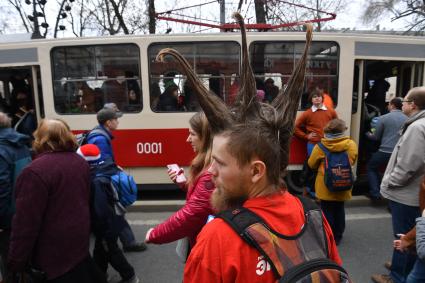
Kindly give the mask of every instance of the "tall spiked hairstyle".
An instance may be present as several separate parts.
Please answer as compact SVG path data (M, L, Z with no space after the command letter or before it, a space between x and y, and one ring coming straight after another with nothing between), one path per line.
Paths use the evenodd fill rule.
M157 54L157 60L162 62L166 54L174 57L182 66L187 79L198 99L199 103L207 118L213 135L242 125L255 128L261 128L271 133L275 138L275 144L280 146L279 162L280 174L283 177L289 160L289 147L294 128L294 124L304 82L307 57L312 38L312 25L306 25L306 42L303 54L296 66L286 86L273 101L271 105L259 102L256 98L256 88L255 79L249 59L246 37L246 31L244 21L242 17L239 13L234 13L233 16L239 24L241 29L242 43L242 51L241 84L233 108L229 109L221 99L206 88L196 75L187 60L183 57L175 50L169 48L163 49Z

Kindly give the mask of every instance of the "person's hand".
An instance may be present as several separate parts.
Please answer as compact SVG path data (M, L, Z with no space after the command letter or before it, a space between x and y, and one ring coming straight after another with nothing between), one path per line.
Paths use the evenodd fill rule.
M407 250L408 244L408 243L405 238L405 234L398 234L396 235L400 237L398 240L394 240L393 245L396 250L403 252L406 250Z
M367 138L369 138L373 137L373 133L369 131L367 132L365 133L367 134L365 134Z
M183 174L184 176L184 171L181 167L180 170L177 172L173 170L169 169L168 170L168 174L170 178L173 183L178 184L177 181L177 176ZM180 183L179 185L181 185Z
M169 177L173 183L176 183L177 176L177 172L173 170L169 169L168 168L168 173Z
M308 134L307 137L307 138L309 141L313 139L316 139L320 136L317 134L318 133L312 132Z
M145 238L145 243L150 243L149 239L150 235L153 230L153 228L150 228L147 232Z

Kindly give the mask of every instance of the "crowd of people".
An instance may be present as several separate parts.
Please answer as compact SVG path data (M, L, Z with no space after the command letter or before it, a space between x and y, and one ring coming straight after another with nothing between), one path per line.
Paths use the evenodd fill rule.
M144 242L138 242L125 216L126 208L110 178L123 170L116 163L111 142L123 114L114 103L107 103L97 113L98 125L84 137L80 145L67 123L59 119L43 119L34 132L30 153L31 138L12 129L10 117L0 111L0 269L5 282L20 282L24 276L38 277L39 282L108 282L108 265L112 266L119 274L122 282L140 283L136 270L127 259L124 252L145 250L148 244L162 244L179 240L181 258L185 263L184 282L274 282L281 277L287 278L298 269L314 264L315 269L304 278L322 277L327 282L350 282L337 249L345 230L345 202L351 198L354 179L351 168L357 160L358 150L356 143L346 135L347 126L326 99L324 90L314 89L310 94L311 107L296 119L296 115L301 98L308 50L311 40L311 27L307 27L306 47L286 88L280 93L266 80L266 91L259 91L246 55L243 59L240 87L232 109L205 89L190 67L182 65L202 109L190 119L187 141L196 153L187 173L177 166L170 166L168 172L171 181L186 192L186 204L162 223L148 230ZM389 112L380 118L373 132L367 133L368 139L379 140L381 144L367 165L371 198L375 200L388 199L395 239L392 260L387 265L391 273L372 275L372 281L379 283L405 283L425 282L425 87L417 87L410 90L405 97L391 99L388 108ZM283 179L289 160L289 146L293 134L305 141L307 150L306 167L317 172L314 183L305 191L308 198L293 195L288 192ZM235 14L241 27L244 47L246 43L244 24L241 15ZM169 81L170 100L176 100L175 86ZM94 248L90 253L90 234L94 235ZM158 107L166 107L168 102L161 99ZM381 181L380 166L387 166ZM181 62L181 54L170 52ZM272 95L273 104L264 103Z

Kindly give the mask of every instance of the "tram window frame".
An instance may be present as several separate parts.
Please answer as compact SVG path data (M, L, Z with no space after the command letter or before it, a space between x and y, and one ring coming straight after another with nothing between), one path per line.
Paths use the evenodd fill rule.
M287 81L291 75L304 49L305 41L292 41L282 40L266 41L262 40L252 42L249 47L249 56L257 83L257 89L265 88L265 83L268 78L274 81ZM308 54L304 88L303 93L302 102L299 110L304 110L308 109L309 103L305 102L309 93L314 85L322 87L331 97L336 108L338 101L338 85L340 61L340 45L334 41L313 41ZM317 53L316 56L320 55L324 57L323 64L327 64L329 73L324 75L320 75L313 73L311 67L315 61L312 57L312 51L316 48L322 49L323 54ZM285 60L291 65L292 69L287 69L280 70L280 76L273 68L273 63L277 61L285 62ZM265 54L263 60L254 59L256 49L261 49L260 45L264 46ZM267 53L267 45L277 50L277 45L281 46L285 50L290 51L286 53L281 52ZM281 55L280 57L270 59L270 55L267 59L267 54L278 56ZM255 62L261 62L270 66L265 65L259 66ZM284 85L276 85L280 90ZM317 65L322 64L317 59ZM332 65L333 61L337 65ZM336 50L332 50L335 46ZM330 61L330 64L325 63Z
M206 88L210 90L210 86L213 82L220 93L216 94L227 103L231 100L229 99L232 83L240 78L241 49L240 42L230 40L228 41L206 41L184 42L156 42L149 45L147 51L148 61L150 106L152 111L156 113L166 113L195 112L200 110L199 104L197 103L196 96L192 96L196 99L187 98L187 100L179 103L185 105L182 107L170 107L168 111L165 107L162 111L158 109L159 98L166 90L170 85L174 90L176 84L178 98L191 91L190 87L185 85L187 78L178 70L179 66L176 62L174 68L165 68L168 72L153 71L156 56L159 51L164 48L172 48L178 51L189 63ZM227 57L223 62L229 66L226 74L221 70L225 69L219 67L223 65L214 65L211 59L215 56ZM208 53L202 52L212 45L217 45L218 52L212 52L207 55L213 55L205 58L207 60L199 60L200 55ZM175 59L171 58L170 61L177 62ZM233 56L229 59L229 54ZM203 69L203 73L198 72Z
M105 44L57 46L50 50L52 77L54 106L56 113L63 115L94 114L102 108L105 103L115 102L122 113L140 113L143 109L143 99L141 73L141 52L139 46L134 43L120 43L118 44ZM82 75L69 73L73 67L82 65L80 58L73 58L70 64L67 55L67 50L77 51L87 49L89 56L84 56L88 65L86 65L88 71ZM84 91L88 91L89 95L90 107L81 103L84 95ZM114 87L120 90L122 95L117 95ZM131 98L135 98L135 103L128 102ZM58 71L59 65L64 70ZM66 89L68 84L71 89Z

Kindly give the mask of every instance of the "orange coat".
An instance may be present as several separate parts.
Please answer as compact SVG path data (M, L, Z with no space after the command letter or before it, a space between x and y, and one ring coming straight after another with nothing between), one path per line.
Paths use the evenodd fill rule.
M319 142L324 135L323 129L329 121L333 119L338 118L337 113L331 107L326 110L319 109L313 113L311 107L309 109L302 113L300 117L296 121L295 126L295 130L294 135L308 142L307 136L309 133L314 132L320 136L311 140L309 142L315 143Z

